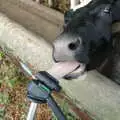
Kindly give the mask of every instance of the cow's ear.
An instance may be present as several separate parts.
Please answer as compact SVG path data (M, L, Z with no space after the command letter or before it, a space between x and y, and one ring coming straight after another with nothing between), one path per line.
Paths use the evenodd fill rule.
M74 12L71 8L70 10L65 12L64 17L64 27L65 27L69 24L73 17L74 13Z

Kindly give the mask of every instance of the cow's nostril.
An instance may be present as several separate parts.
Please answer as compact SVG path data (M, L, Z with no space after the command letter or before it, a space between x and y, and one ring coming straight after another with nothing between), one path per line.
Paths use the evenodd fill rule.
M52 57L55 63L58 63L59 61L59 59L58 61L54 55L54 51L52 54Z
M76 43L70 43L68 46L70 50L76 50L78 46Z

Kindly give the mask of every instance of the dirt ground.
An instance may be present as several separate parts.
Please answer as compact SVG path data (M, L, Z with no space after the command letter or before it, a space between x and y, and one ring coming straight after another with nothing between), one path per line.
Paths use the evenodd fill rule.
M25 120L27 115L28 109L30 103L26 97L27 85L29 81L19 69L13 64L11 59L7 56L3 55L1 56L0 65L0 120ZM40 105L38 108L38 112L39 110L37 117L38 115L37 120L50 120L50 119L52 116L50 109L47 108L49 107L45 104L46 105ZM5 53L0 53L3 54Z

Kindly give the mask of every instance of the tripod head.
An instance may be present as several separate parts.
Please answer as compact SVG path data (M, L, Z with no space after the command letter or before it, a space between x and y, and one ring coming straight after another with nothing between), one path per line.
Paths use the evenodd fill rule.
M48 73L44 71L42 71L38 73L34 76L36 76L36 80L33 79L30 83L29 82L27 96L32 102L40 104L44 103L48 103L48 104L53 111L56 116L58 119L59 120L65 120L65 117L61 110L51 95L52 91L54 91L59 92L61 88L59 85L59 82Z

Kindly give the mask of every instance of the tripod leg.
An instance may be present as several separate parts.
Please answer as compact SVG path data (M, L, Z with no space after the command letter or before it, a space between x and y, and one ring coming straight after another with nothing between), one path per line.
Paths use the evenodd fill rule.
M55 101L52 97L53 96L50 96L47 101L48 104L50 108L51 108L58 120L66 120L66 119L63 113Z
M33 103L33 101L30 106L29 111L27 118L27 120L34 120L34 118L36 111L37 107L37 103Z

